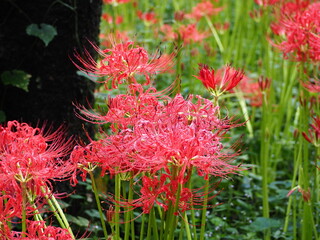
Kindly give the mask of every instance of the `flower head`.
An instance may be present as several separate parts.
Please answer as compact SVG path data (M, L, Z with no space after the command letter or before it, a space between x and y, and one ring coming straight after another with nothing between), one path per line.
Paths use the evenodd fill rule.
M188 25L181 25L178 31L181 38L185 44L188 44L201 41L209 36L209 33L205 32L199 32L196 26L196 24L190 24Z
M101 81L107 84L110 79L112 82L112 88L117 88L117 85L127 81L128 84L137 83L135 76L136 74L145 76L146 84L150 84L150 75L170 69L172 63L173 53L170 58L155 54L157 55L150 58L146 50L141 47L134 47L134 43L131 41L124 43L116 44L114 43L112 48L102 50L95 47L98 52L102 57L98 64L88 53L86 59L84 59L78 54L75 55L83 66L82 67L75 63L75 64L79 69L95 76L102 77L107 76L107 80Z
M6 126L0 126L0 178L2 183L1 186L11 186L14 190L19 192L21 182L26 183L29 189L32 189L37 195L41 195L43 186L44 187L50 186L50 180L58 179L61 180L68 177L72 168L69 162L62 159L64 157L69 153L71 141L63 141L63 132L61 132L61 128L51 134L44 134L44 130L39 128L34 128L25 123L20 123L16 121L9 121Z
M239 71L235 69L228 65L216 71L213 69L211 69L206 65L199 64L199 75L195 77L202 81L203 85L208 89L210 93L217 97L224 93L224 92L232 90L244 77L244 75L243 71Z
M319 43L316 42L320 37L320 3L310 3L310 1L296 1L283 4L279 16L278 21L272 24L272 29L275 34L281 36L283 40L279 43L272 43L273 45L281 50L286 58L290 58L297 61L305 61L309 60L316 62L320 60L320 54Z
M215 15L222 11L223 8L220 7L216 9L210 1L203 1L199 3L194 7L193 6L192 11L191 13L186 15L187 18L191 18L197 20L197 21L201 19L202 17L206 16L210 16Z
M308 133L304 132L302 134L307 141L311 143L317 147L319 147L320 145L320 117L318 116L313 118L313 122L310 126L312 127L308 130Z

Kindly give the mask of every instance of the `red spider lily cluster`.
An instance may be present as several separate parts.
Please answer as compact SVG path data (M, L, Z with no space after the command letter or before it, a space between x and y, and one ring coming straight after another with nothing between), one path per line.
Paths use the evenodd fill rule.
M320 50L319 46L320 36L320 3L307 0L301 1L296 0L283 3L278 5L279 12L277 16L277 21L272 24L271 27L274 33L280 36L281 40L277 43L273 43L273 45L280 49L284 53L284 57L303 62L307 61L318 62L320 59Z
M38 221L27 221L28 232L17 232L13 231L8 227L8 223L15 217L22 218L23 214L29 218L40 212L42 207L45 203L44 199L49 196L53 195L52 190L51 181L60 181L69 179L70 176L74 169L73 165L68 161L64 160L65 156L71 151L70 145L71 141L63 141L63 132L59 129L51 134L45 134L43 128L34 128L25 123L20 123L16 121L9 121L6 126L0 126L0 235L5 237L0 239L72 239L68 231L64 229L49 226L44 229L44 222Z
M205 197L200 189L191 189L186 186L195 172L206 181L210 176L219 178L238 172L240 168L231 164L234 159L240 152L236 149L226 149L223 144L224 136L230 129L241 125L234 122L229 118L220 119L219 108L210 100L197 96L191 96L187 99L178 94L174 97L167 96L152 87L145 88L139 83L132 81L117 81L118 84L123 83L128 84L127 92L107 100L108 111L103 115L78 106L82 118L92 123L99 124L110 123L111 134L101 133L102 138L96 141L92 140L88 146L77 146L71 154L71 161L79 166L78 170L81 174L84 181L87 173L99 166L102 175L108 174L112 176L116 175L141 177L140 189L136 191L138 198L128 200L124 199L111 199L117 204L130 209L142 208L143 213L148 213L154 205L158 205L166 211L169 207L179 202L179 208L176 213L180 213L194 207L193 203L199 204ZM128 46L132 46L132 57L126 57L126 66L134 66L132 73L136 71L143 75L154 73L164 65L161 60L158 65L148 61L147 52L141 48L134 48L130 42L115 46L113 50L107 49L111 54L106 56L97 67L80 60L85 66L89 68L88 72L107 76L107 79L121 78L126 80L132 78L132 74L119 74L123 71L121 67L114 67L110 70L116 60L120 61L119 65L123 66L121 61L128 51ZM220 70L214 76L214 70L210 71L206 65L201 67L199 79L209 88L219 95L234 88L243 77L243 73L228 66ZM77 173L74 173L73 182L77 183ZM113 54L123 57L119 58L113 58Z
M76 59L82 64L78 69L103 78L107 86L110 80L114 89L120 84L127 84L127 92L108 99L107 103L108 111L103 115L78 106L81 118L96 124L109 124L108 133L101 130L99 140L91 140L87 146L77 145L70 151L71 140L63 142L63 135L60 129L51 134L45 134L44 128L34 128L25 123L12 121L0 127L0 185L1 189L0 202L0 233L8 239L75 239L66 224L63 228L47 226L41 218L42 207L54 196L51 181L70 180L73 185L78 183L79 173L83 180L98 167L102 175L118 176L134 181L134 196L129 199L109 196L108 200L117 206L129 211L138 208L147 215L155 205L159 206L165 212L175 206L172 215L178 215L188 210L206 208L202 203L217 196L214 192L220 179L241 170L239 166L231 164L241 152L235 147L226 147L224 143L228 140L225 136L231 129L242 125L228 117L221 118L219 108L214 102L199 96L190 95L187 99L178 93L173 98L166 95L169 90L161 92L150 86L151 75L169 69L174 55L150 57L143 47L135 47L133 42L129 42L114 44L106 50L95 49L104 57L98 63L87 54L83 60L77 52ZM215 95L219 96L235 87L243 77L243 72L227 66L216 72L205 65L201 65L198 79ZM216 179L209 189L191 187L191 182L195 174L204 182L209 183L210 179ZM22 232L16 232L10 229L8 224L14 216L22 219ZM146 86L139 84L136 78L136 74L144 76ZM33 217L34 221L29 220Z

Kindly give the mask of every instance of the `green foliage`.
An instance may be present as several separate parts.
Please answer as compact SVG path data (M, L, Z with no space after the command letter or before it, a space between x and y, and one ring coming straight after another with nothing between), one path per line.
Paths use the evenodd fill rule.
M28 35L37 37L43 41L46 47L52 41L57 34L57 31L55 27L49 24L41 23L40 25L36 24L31 24L26 28L26 32Z
M11 85L19 88L27 92L28 92L29 80L30 82L31 75L21 70L13 70L11 71L6 71L1 74L1 79L4 85Z

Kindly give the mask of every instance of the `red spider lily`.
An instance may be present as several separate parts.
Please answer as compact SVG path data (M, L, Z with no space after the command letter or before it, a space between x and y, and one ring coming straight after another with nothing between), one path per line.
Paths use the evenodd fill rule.
M177 210L173 214L178 215L188 210L193 209L200 209L203 204L204 199L207 198L207 200L212 199L218 195L216 194L211 194L217 187L220 182L216 184L206 193L202 192L203 188L195 189L191 189L185 186L190 175L182 178L176 179L170 173L162 173L159 177L158 175L146 176L142 176L142 184L140 188L136 193L139 197L135 199L129 200L122 199L118 200L111 198L109 200L118 204L122 207L130 211L137 208L141 208L143 214L149 214L152 208L156 205L160 206L164 211L168 210L170 206L177 206Z
M297 185L299 186L297 186L290 190L288 194L287 195L288 198L294 191L298 190L301 194L303 198L303 199L305 202L309 202L311 198L311 196L310 189L306 190L302 189L301 186Z
M11 186L14 190L19 192L21 182L26 183L28 188L36 194L41 196L43 190L50 186L50 180L61 180L69 177L73 167L69 162L61 160L69 153L71 141L63 141L63 133L61 128L51 134L44 134L44 130L39 128L33 128L25 123L20 123L16 121L9 121L6 127L1 125L0 130L0 178L2 183L1 186Z
M11 231L7 223L10 222L13 217L21 217L21 203L22 201L20 197L15 198L11 196L7 195L2 195L4 196L0 196L0 221L1 225L0 230L0 236L5 236L11 234Z
M196 27L196 24L190 24L186 26L182 24L178 30L180 36L184 43L187 44L198 42L199 42L206 38L210 35L208 32L199 32Z
M277 3L281 1L279 0L254 0L256 4L257 4L261 6L268 6L276 4Z
M320 60L319 53L319 44L316 43L319 38L320 27L320 3L310 3L310 1L297 1L284 4L281 9L279 19L277 23L273 23L272 28L275 34L280 35L285 39L280 43L276 44L272 42L272 44L281 50L286 58L289 57L297 61L305 61L310 60L315 62Z
M123 31L116 30L115 33L110 33L106 35L102 33L99 36L100 41L100 45L104 47L109 48L113 46L113 40L111 39L122 39L122 41L126 42L130 40L129 36L128 36L127 32Z
M307 141L311 143L317 147L319 147L320 145L320 117L318 116L313 118L313 124L310 125L311 127L308 132L309 133L303 132L302 133L302 134Z
M138 10L137 13L138 18L142 20L147 24L145 25L149 25L154 24L158 22L158 18L157 20L156 15L154 12L147 12L143 13L142 11Z
M190 14L186 14L186 17L194 19L198 21L199 20L204 16L210 16L215 15L222 11L223 7L217 8L216 9L210 1L203 1L199 3L194 7L193 6L192 11Z
M228 65L216 71L214 69L210 69L207 65L199 64L199 75L195 77L202 81L203 85L210 91L210 93L217 97L224 93L224 92L232 90L244 77L244 73L243 71L239 71L235 69Z
M145 91L141 85L137 84L131 84L128 89L130 94L121 94L109 99L107 103L109 109L106 115L101 115L85 108L77 106L80 111L85 117L84 119L80 114L78 117L95 124L104 124L109 122L112 123L111 127L114 132L127 128L134 125L136 121L141 120L151 120L156 117L157 113L163 106L159 99L165 100L167 98L160 96L164 93L157 93L155 88L150 88Z
M66 229L61 228L52 226L46 226L44 221L27 221L27 228L28 232L26 233L26 237L20 236L23 234L21 233L15 232L11 232L10 236L6 236L8 237L12 237L10 239L32 240L36 240L34 239L41 240L72 240L74 239L69 233Z
M259 77L258 82L253 82L253 80L245 76L242 81L241 80L238 86L237 85L237 90L242 92L244 97L250 101L250 105L255 107L259 107L262 106L263 100L263 92L267 91L270 87L270 85L271 81L267 78Z
M163 24L160 28L160 31L163 33L164 37L163 36L164 41L173 40L177 39L178 38L178 34L173 30L172 26L167 24Z
M173 53L170 58L155 54L157 55L150 58L146 50L141 47L134 47L134 42L131 41L119 44L113 44L113 48L102 50L95 46L94 47L103 58L98 64L86 51L86 59L82 58L77 52L75 56L83 66L82 67L75 63L75 64L79 69L95 76L107 76L107 80L103 81L107 85L108 81L112 80L112 88L117 88L117 84L121 84L126 80L129 84L136 83L135 75L138 74L145 76L146 84L150 84L150 75L165 71L171 68L172 65Z
M107 4L111 4L116 5L130 2L132 0L103 0L103 3Z
M305 89L306 88L309 91L315 93L320 93L320 80L318 79L313 79L307 83L305 82L301 82L301 83Z
M104 139L94 142L90 145L91 151L99 159L103 172L110 172L111 175L118 173L131 171L138 172L155 172L161 169L166 169L169 164L180 166L195 167L200 175L205 177L209 175L222 176L233 172L238 168L227 163L232 160L237 154L227 154L222 151L223 147L220 141L225 132L235 125L226 120L221 120L216 117L217 107L215 107L211 101L198 97L196 103L192 103L192 98L188 100L184 100L182 96L178 95L166 105L159 104L154 98L132 98L131 95L122 99L110 109L107 115L111 112L117 118L100 116L107 121L111 121L117 126L123 126L115 131L115 135L105 137ZM126 116L130 118L131 113L138 113L128 122Z
M103 13L102 15L102 19L110 24L114 23L113 22L113 20L112 16L108 15L107 13ZM123 21L123 17L121 16L117 16L115 22L115 24L121 24Z

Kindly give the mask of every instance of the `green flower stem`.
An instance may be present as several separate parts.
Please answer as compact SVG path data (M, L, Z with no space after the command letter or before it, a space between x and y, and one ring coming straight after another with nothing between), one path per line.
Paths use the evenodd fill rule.
M58 212L57 212L53 203L47 196L46 199L48 203L49 206L53 212L56 218L59 223L59 224L61 227L62 228L66 229L66 227L63 221Z
M222 53L224 52L224 48L222 44L218 34L211 21L207 15L205 15L205 18L212 33L214 37L220 51Z
M253 138L253 130L251 122L249 116L248 112L248 108L247 108L245 100L242 93L238 91L237 90L236 95L238 100L244 117L246 122L246 126L249 134L249 138Z
M38 209L38 208L34 202L34 199L29 191L27 193L27 197L29 202L34 208L34 213L33 218L37 221L43 221L43 219ZM45 225L44 225L45 227L47 226ZM41 230L43 231L42 228Z
M134 233L134 221L132 221L133 210L128 210L126 211L125 212L125 229L124 240L128 240L131 232L132 239L134 239L135 238ZM122 186L123 190L123 197L127 199L128 202L131 202L133 198L133 184L132 173L129 181L128 196L127 198L126 196L126 192L127 190L126 185L123 184Z
M22 223L22 237L26 237L26 230L27 232L26 223L26 211L27 205L26 207L27 201L27 191L26 182L21 182L22 196L22 221L21 219Z
M115 201L116 199L115 206L115 212L114 217L115 231L114 240L120 240L120 207L119 203L116 202L119 201L120 201L121 197L121 178L120 174L116 174L115 177Z
M148 225L147 234L147 238L145 239L150 240L151 240L151 228L152 230L151 221L151 211L148 216ZM150 210L153 211L153 208Z
M262 179L262 190L263 212L263 217L265 218L269 218L269 190L268 186L269 174L269 161L270 161L269 157L270 147L271 129L269 123L270 125L270 113L269 115L270 110L264 101L263 106L263 111L264 115L262 116L261 131L262 129L261 138L260 160L260 168ZM271 234L270 230L266 230L264 235L264 239L266 240L270 240L270 234Z
M193 228L193 240L197 240L197 234L196 230L197 230L195 226L197 225L195 215L194 208L191 208L190 213L191 211L191 219ZM189 179L188 180L186 184L186 186L188 189L192 189L192 179L191 177L193 173L193 169L192 165L190 169L189 169L187 174ZM188 230L186 231L190 231L189 221L188 223L187 219L187 216L185 212L185 223L189 225L184 227L188 228ZM189 235L187 232L187 236L189 239ZM193 206L193 203L191 203L191 206ZM190 234L191 236L191 233Z
M188 217L185 211L184 214L184 223L187 236L187 240L195 240L196 238L197 237L193 238L192 238L189 224Z
M90 171L88 172L91 180L92 185L92 189L94 193L96 202L98 208L101 224L103 231L105 239L108 239L108 235L105 222L104 214L103 214L101 205L98 191L96 185L94 176L92 171Z
M140 234L140 240L144 240L144 236L145 222L145 218L146 218L145 214L142 214L142 220Z
M291 185L291 189L293 189L296 185L296 181L298 173L301 163L301 159L302 145L300 144L296 144L296 147L294 153L294 167L292 181ZM283 231L286 233L288 230L290 215L290 211L292 203L292 201L294 205L295 203L292 197L290 197L288 203L286 212L286 216ZM295 208L293 210L293 214L291 215L296 215ZM295 220L295 216L293 219ZM297 234L293 235L296 236L296 235Z
M158 232L158 228L156 220L155 212L154 207L153 207L151 211L151 221L153 229L154 234L154 238L152 239L156 240L159 240Z
M54 207L53 209L55 213L56 212L57 212L61 219L65 227L64 228L68 230L68 231L74 240L75 238L75 237L69 224L68 220L67 220L65 215L58 202L54 196L55 195L51 194L50 199L51 202ZM49 198L47 199L49 200Z
M208 195L210 183L209 180L210 182L209 175L208 178L205 183L204 192L204 198L202 212L201 221L200 238L198 239L203 240L204 240L206 224L206 216L208 200Z

